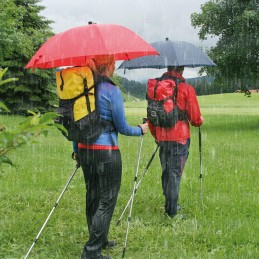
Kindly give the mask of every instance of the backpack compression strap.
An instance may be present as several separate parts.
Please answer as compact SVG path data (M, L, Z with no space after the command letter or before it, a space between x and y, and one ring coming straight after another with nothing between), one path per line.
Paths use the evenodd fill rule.
M169 76L171 75L167 75L165 76L164 76L166 79L170 79L174 80L176 84L174 92L172 98L174 104L178 109L178 116L180 117L178 117L180 121L187 120L188 118L186 111L184 110L179 109L178 105L177 104L178 87L179 83L186 81L175 77ZM163 75L162 77L163 79Z
M160 101L156 101L162 103L163 103L170 99L172 99L172 100L174 104L178 109L179 116L179 120L187 120L188 118L186 111L184 110L179 109L178 104L177 106L177 101L178 87L179 83L186 81L172 76L170 75L164 75L159 78L154 78L158 81L157 82L154 88L154 97L156 97L156 89L158 85L159 81L163 81L164 80L169 79L173 80L176 84L175 89L173 95L170 96ZM149 95L146 95L146 99L149 100L149 99L152 100L147 96Z
M90 93L91 89L95 86L95 82L94 85L92 87L88 88L87 83L87 81L85 77L83 77L84 90L83 94L85 95L86 99L87 108L89 113L91 112L91 108L90 103L89 94L92 94Z
M178 84L182 82L184 82L184 80L168 75L164 75L159 78L155 78L157 81L156 85L154 89L154 97L156 97L156 89L158 85L159 81L161 81L169 79L173 80L176 84L175 89L173 95L168 97L165 99L164 99L165 101L171 98L172 98L174 105L178 106L177 105L176 100L177 100L178 88Z

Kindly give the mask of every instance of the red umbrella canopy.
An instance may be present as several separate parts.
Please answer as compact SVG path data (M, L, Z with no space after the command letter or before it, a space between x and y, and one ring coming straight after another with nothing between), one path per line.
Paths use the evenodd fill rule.
M114 55L116 60L129 60L138 57L149 55L158 55L158 52L150 45L134 32L122 26L113 24L91 24L89 25L76 27L55 35L45 42L33 56L26 66L26 68L52 68L62 66L82 66L85 64L86 60L92 57L107 55Z

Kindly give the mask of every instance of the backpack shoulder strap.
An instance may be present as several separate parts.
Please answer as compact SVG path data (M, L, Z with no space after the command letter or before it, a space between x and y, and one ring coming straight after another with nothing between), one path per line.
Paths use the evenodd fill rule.
M60 74L61 82L60 86L60 90L63 91L64 86L64 82L62 74L63 69L62 71L61 69Z
M106 82L112 84L112 85L116 85L109 77L105 76L99 76L99 80L102 82Z
M182 82L186 81L183 79L181 79L177 77L167 74L165 74L163 75L159 78L157 79L160 80L158 79L163 80L170 79L175 81L179 83Z
M109 132L111 140L113 146L115 146L115 142L112 136L112 132L116 130L116 128L114 122L109 120L102 119L103 123L105 129ZM116 86L116 85L109 77L105 76L101 76L97 74L95 74L94 77L94 81L96 86L100 83L105 82L109 83Z

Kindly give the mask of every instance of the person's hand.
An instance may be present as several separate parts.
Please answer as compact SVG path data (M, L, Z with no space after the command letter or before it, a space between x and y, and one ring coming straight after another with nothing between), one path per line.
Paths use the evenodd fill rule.
M200 118L202 122L203 124L204 122L204 118L201 114Z
M143 135L147 133L148 129L148 123L143 123L145 124L139 124L138 126L142 129L142 133Z
M75 160L76 160L78 168L80 165L80 161L78 153L74 152L72 154L72 159Z

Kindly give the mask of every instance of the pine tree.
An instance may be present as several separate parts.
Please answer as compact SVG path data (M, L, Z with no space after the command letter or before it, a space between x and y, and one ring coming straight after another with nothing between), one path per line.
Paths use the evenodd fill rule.
M29 0L25 1L17 0L0 0L0 67L4 68L8 67L7 77L19 78L17 82L12 82L0 87L0 100L5 102L11 111L17 113L24 113L29 109L43 111L50 110L57 99L55 91L55 80L53 71L49 70L42 70L36 69L32 71L24 68L26 64L37 50L49 37L53 35L50 25L52 22L41 16L40 13L45 7L38 5L41 0Z

